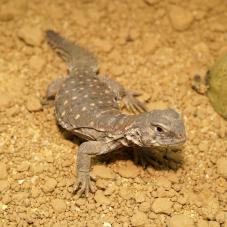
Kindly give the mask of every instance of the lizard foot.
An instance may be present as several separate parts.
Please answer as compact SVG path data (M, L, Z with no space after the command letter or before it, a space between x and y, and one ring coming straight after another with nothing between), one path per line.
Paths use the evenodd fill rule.
M146 161L154 167L158 169L163 168L167 169L171 169L175 170L178 169L181 164L181 160L182 162L180 155L177 154L179 153L175 153L173 152L169 153L166 151L156 151L156 152L149 150L145 150L143 151L138 153L144 153L145 157L146 157Z
M136 98L132 93L128 93L123 99L123 102L126 108L134 113L142 113L147 111L147 109L143 103L142 103L137 99Z
M135 149L133 151L133 155L134 163L138 165L138 164L142 166L144 169L149 165L155 165L155 162L150 154L145 150L139 149L141 150Z
M88 197L89 192L94 192L94 188L91 183L91 180L95 180L95 178L88 173L90 172L78 172L77 180L74 186L74 191L73 189L74 193L75 193L80 197L83 195L81 194L85 194L86 197Z
M45 98L46 99L42 99L41 102L41 103L43 107L47 107L52 106L50 107L54 106L54 100L50 100Z

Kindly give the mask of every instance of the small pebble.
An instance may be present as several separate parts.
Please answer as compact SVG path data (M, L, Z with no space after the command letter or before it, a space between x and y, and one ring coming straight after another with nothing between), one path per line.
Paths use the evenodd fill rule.
M143 50L145 54L151 54L155 52L160 44L159 37L153 36L155 37L151 37L144 40L143 45Z
M44 39L42 31L37 26L25 25L19 29L18 33L18 37L24 41L27 45L36 46L40 46Z
M38 73L41 72L46 62L45 59L40 56L35 55L31 57L28 64L29 64L29 65L34 71Z
M8 189L9 188L9 184L7 180L0 180L0 193L2 193Z
M0 111L3 111L8 108L12 106L13 100L13 98L7 94L5 93L0 93Z
M213 197L208 197L207 199L203 201L202 207L201 209L201 213L204 219L213 220L214 220L216 215L219 210L219 203L218 199L217 199Z
M123 166L119 166L114 170L118 173L123 177L128 178L135 178L137 175L138 177L139 171L138 167L133 164L133 162L129 161L125 163L127 164L126 165L122 167Z
M29 97L27 101L26 106L28 110L28 111L33 112L39 111L42 110L42 106L40 100L38 98L34 97Z
M220 227L220 224L218 222L214 221L209 221L209 227Z
M159 198L155 199L152 205L152 209L155 213L159 214L160 213L167 214L171 214L172 210L172 208L173 202L172 202L167 198Z
M102 51L106 53L110 52L113 48L113 46L109 41L102 39L95 39L94 41L94 45L100 50L98 51Z
M191 12L181 7L177 6L173 6L170 8L169 15L170 21L173 28L178 31L183 31L188 29L192 23L193 21L193 16Z
M131 222L132 226L142 226L146 224L147 222L148 224L148 218L147 216L144 212L138 211L131 217Z
M55 188L57 184L57 181L53 178L47 178L45 183L42 188L44 192L52 192Z
M94 165L93 171L92 171L95 176L99 178L108 179L113 179L114 177L114 175L113 171L109 168L103 165L96 165L95 167Z
M19 202L23 201L29 197L29 193L25 192L18 192L12 195L12 200L15 200L13 201Z
M52 200L51 204L55 212L60 213L65 212L66 208L66 204L64 200L60 199L56 199Z
M110 204L110 199L104 195L103 191L99 190L97 190L95 194L94 198L96 202L102 204L106 204L106 205Z
M28 170L30 166L29 162L25 162L27 161L20 163L17 167L17 171L22 172L27 171Z
M226 179L227 179L227 158L223 157L222 157L218 159L217 162L217 171L220 176Z
M198 220L197 227L209 227L208 221L204 220Z
M193 219L187 216L183 215L176 215L174 216L173 216L170 218L169 227L195 227L195 225Z
M5 163L0 163L0 180L4 180L7 179L8 173L7 172L7 168Z
M166 190L170 190L171 186L171 182L165 177L164 176L160 176L160 177L156 179L156 183L158 187L162 187L166 189Z
M143 42L143 52L146 54L151 54L155 53L155 52L160 46L160 37L157 35L152 35L150 36L145 38Z

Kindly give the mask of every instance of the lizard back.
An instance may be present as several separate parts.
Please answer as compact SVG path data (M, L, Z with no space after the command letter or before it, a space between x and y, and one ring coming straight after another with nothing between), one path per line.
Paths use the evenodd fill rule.
M94 129L98 131L108 131L108 128L111 132L111 127L113 127L113 121L117 121L117 119L121 117L121 114L118 103L117 103L115 94L110 90L106 84L100 81L96 75L89 75L84 72L84 74L80 74L75 76L71 76L65 80L60 89L55 99L55 106L56 116L59 123L65 129L73 131L73 130L81 128L90 128Z
M60 55L67 59L65 60L74 66L70 71L69 77L62 83L55 97L55 111L57 120L60 125L67 130L74 132L82 131L86 128L91 130L81 134L91 133L89 132L93 130L101 132L104 137L108 133L113 134L117 134L123 130L128 121L132 121L132 117L127 116L121 113L118 103L118 97L109 87L106 83L98 77L95 70L94 70L97 65L97 61L91 53L65 39L53 31L47 31L47 37L49 42L56 50L60 50ZM97 137L97 133L96 135L93 137Z

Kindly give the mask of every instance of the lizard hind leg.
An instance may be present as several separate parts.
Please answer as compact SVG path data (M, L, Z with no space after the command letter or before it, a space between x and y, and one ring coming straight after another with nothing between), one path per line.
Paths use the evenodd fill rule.
M45 106L50 106L48 105L52 106L54 104L54 100L56 95L60 88L63 84L65 80L68 76L64 77L63 77L55 80L49 84L47 88L45 97L42 101L42 105Z
M62 77L64 78L60 78L55 80L50 84L49 85L47 88L46 93L46 99L54 99L57 93L67 77Z

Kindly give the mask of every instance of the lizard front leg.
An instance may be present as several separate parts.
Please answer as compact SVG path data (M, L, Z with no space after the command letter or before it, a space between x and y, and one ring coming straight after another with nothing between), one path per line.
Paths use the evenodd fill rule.
M110 152L120 147L120 143L116 141L110 142L109 143L100 141L89 141L82 143L79 148L77 156L77 167L76 165L77 171L77 180L74 187L74 192L76 192L80 197L84 192L87 197L89 192L89 191L93 192L93 189L91 183L90 169L91 163L91 159L92 157Z
M122 102L125 107L130 111L134 113L139 113L146 112L147 110L146 106L135 97L136 95L137 97L136 93L130 92L125 89L124 88L121 84L105 76L101 76L99 77L102 82L106 83L109 88L115 93L118 100Z

